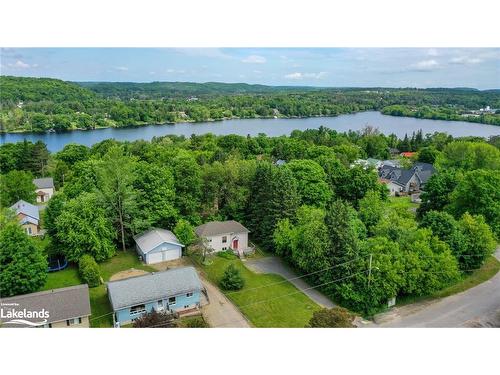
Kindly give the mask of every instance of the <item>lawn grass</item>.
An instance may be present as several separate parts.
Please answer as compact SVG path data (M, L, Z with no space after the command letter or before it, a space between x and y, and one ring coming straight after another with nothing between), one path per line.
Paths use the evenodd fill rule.
M213 256L211 265L202 265L198 262L206 277L212 282L217 285L228 265L233 264L240 272L245 281L245 287L237 293L226 292L226 296L237 306L255 327L305 327L312 316L313 312L320 309L318 305L289 282L279 275L254 273L245 267L240 259L225 259L218 256ZM278 282L279 284L263 287Z
M112 327L112 310L108 298L105 285L100 286L89 289L91 309L91 327ZM141 269L150 272L154 271L154 269L141 263L138 258L136 253L132 251L123 252L119 251L115 256L99 264L100 271L104 282L109 281L110 277L118 272L130 269L130 268ZM77 265L69 265L67 268L61 271L49 273L47 281L42 290L47 290L72 286L83 283L79 277Z
M388 207L395 210L409 210L418 208L419 204L411 202L411 198L410 196L406 196L400 197L390 196L388 202Z
M60 271L48 273L47 281L44 286L41 290L48 290L78 285L82 283L79 277L78 270L76 266L72 265L68 265L66 269Z
M463 292L488 280L495 276L500 270L500 262L494 256L490 256L483 264L481 268L467 275L463 276L461 280L445 288L435 292L428 296L412 297L405 297L398 299L397 304L399 306L441 298L443 298L455 294Z

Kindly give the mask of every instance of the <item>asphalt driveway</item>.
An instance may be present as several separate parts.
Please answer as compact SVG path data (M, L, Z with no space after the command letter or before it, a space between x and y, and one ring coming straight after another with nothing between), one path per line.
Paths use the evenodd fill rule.
M270 273L277 274L287 279L291 279L290 282L319 305L323 307L330 308L335 306L330 299L315 289L309 289L312 287L302 279L298 279L298 275L287 266L280 258L271 256L273 257L269 257L254 259L248 259L244 261L244 265L255 273Z

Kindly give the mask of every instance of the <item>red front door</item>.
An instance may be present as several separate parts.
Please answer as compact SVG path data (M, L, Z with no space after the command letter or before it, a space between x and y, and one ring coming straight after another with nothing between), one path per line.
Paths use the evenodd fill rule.
M233 242L233 249L236 250L238 249L238 239L234 239Z

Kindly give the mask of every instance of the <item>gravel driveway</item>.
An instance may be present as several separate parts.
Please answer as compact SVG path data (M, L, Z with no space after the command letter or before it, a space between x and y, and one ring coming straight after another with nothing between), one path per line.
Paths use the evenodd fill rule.
M294 279L289 281L319 305L323 307L330 308L335 306L330 299L315 289L307 289L312 287L302 279L297 279L298 275L291 270L279 257L266 257L264 258L244 260L244 265L251 270L258 273L270 273L277 274L287 279Z
M227 298L219 289L200 275L201 280L207 292L209 299L209 304L203 306L202 309L203 316L210 326L214 328L247 328L251 327L249 323L236 306L230 301Z

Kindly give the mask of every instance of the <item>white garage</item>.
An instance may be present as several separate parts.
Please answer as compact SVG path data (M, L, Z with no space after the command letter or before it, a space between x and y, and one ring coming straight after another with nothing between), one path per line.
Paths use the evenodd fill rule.
M182 249L185 245L180 244L175 235L171 231L164 229L154 228L134 237L136 244L136 248L138 253L146 264L153 264L178 259L182 256Z

